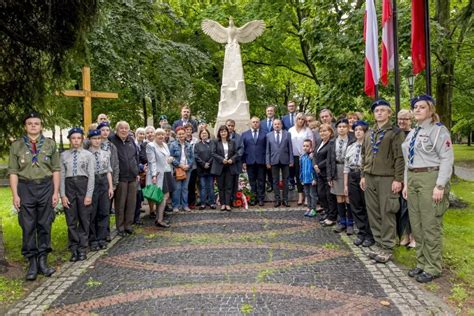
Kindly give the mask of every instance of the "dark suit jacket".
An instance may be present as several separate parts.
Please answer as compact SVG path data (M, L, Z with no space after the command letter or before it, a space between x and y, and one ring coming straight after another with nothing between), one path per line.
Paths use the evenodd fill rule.
M268 129L267 122L267 118L265 118L261 119L260 124L260 129L266 134L272 131L273 131L273 121L275 118L275 116L272 120L272 125L271 123L270 129Z
M172 126L173 131L175 131L177 127L182 126L183 126L183 121L180 119L174 122ZM192 119L188 120L188 122L192 125L193 129L193 133L197 132L197 125L198 125L196 121Z
M329 145L328 149L327 170L327 175L328 179L333 180L337 179L337 171L336 150L336 138L334 138L332 142ZM355 138L352 134L348 134L348 143L347 147L357 140Z
M274 131L266 135L266 164L276 165L281 164L289 165L294 163L293 152L292 148L291 135L287 131L281 130L282 135L281 136L280 144L277 143Z
M331 139L317 152L317 150L322 142L320 141L316 144L314 148L313 159L313 165L318 165L320 172L318 175L320 179L323 179L323 181L328 181L328 176L327 172L329 153L331 146L334 146L334 141L335 140Z
M253 138L253 133L251 128L243 133L241 138L244 150L243 156L242 158L242 162L248 164L266 164L266 134L260 129L258 133L257 141L255 142Z
M236 146L236 150L237 152L236 163L240 174L242 171L242 158L244 150L243 147L241 136L239 133L234 132L230 138L234 143Z
M283 116L281 120L282 120L283 128L284 130L288 130L292 127L293 127L296 120L296 112L294 112L293 115L293 124L291 124L290 118L290 114L288 113L287 115Z
M212 142L211 150L211 154L213 159L211 170L211 174L218 176L220 176L224 167L223 161L225 157L223 145L221 141L216 140ZM238 166L237 165L236 160L238 156L237 147L233 141L229 139L228 144L228 159L230 159L234 162L230 166L230 170L233 175L239 174Z
M199 175L206 175L210 174L211 168L205 169L204 167L205 163L209 163L211 167L213 161L212 156L212 141L204 143L201 141L194 145L194 155L196 163L198 176Z

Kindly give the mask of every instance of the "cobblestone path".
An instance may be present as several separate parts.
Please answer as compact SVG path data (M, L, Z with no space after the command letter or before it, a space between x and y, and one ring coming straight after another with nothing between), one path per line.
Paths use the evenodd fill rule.
M63 269L10 311L10 314L36 314L163 315L246 315L277 315L309 314L330 315L339 314L354 315L451 314L448 308L420 289L393 264L382 266L370 262L362 249L352 246L350 237L336 235L331 229L320 227L316 220L302 217L302 210L285 210L280 209L226 212L195 212L171 216L172 229L167 230L155 228L150 220L132 236L114 239L106 253L95 253L86 262L65 265Z

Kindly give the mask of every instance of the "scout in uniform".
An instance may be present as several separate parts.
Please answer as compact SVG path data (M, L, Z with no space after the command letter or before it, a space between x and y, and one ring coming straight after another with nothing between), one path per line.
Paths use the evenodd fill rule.
M90 130L88 136L91 145L88 150L94 155L95 177L94 175L95 182L92 200L92 208L90 220L90 226L89 239L90 249L93 251L106 248L107 244L106 238L108 233L108 227L110 207L110 201L114 194L112 179L111 156L111 152L101 149L101 130Z
M399 197L402 187L404 164L401 146L405 137L399 128L389 123L392 110L389 103L384 100L377 100L372 104L371 109L374 114L376 125L366 134L362 150L362 166L360 186L364 193L370 225L376 245L373 250L369 253L369 257L380 263L387 263L391 258L393 249L396 244L396 214L400 208Z
M369 247L373 245L374 241L370 227L367 212L364 194L360 187L361 169L361 161L362 163L361 151L365 135L369 125L364 121L356 121L351 127L354 132L356 142L352 143L347 149L344 162L344 189L345 195L349 197L349 201L351 205L353 218L358 229L357 237L354 241L354 245L358 246Z
M80 128L73 128L68 133L68 137L71 145L71 149L66 151L61 154L61 177L60 194L65 213L68 229L68 234L69 248L72 254L70 261L73 262L85 260L88 246L89 227L92 199L94 188L95 162L94 155L90 152L82 148L83 138L83 130Z
M55 268L47 267L47 254L52 251L51 244L51 226L54 219L54 209L58 202L58 198L60 175L59 155L54 140L42 136L42 122L38 113L31 113L23 119L26 132L24 136L13 143L10 149L8 172L14 207L18 212L19 223L22 229L22 255L29 260L29 266L26 276L27 280L34 281L39 273L49 277L55 272Z
M445 126L441 124L435 110L434 100L429 95L423 95L415 98L410 102L418 126L410 132L402 146L405 160L405 170L403 195L408 201L410 222L416 242L416 252L417 266L408 272L409 277L416 277L417 281L422 283L431 282L434 278L439 277L442 271L442 227L443 215L448 207L448 200L450 188L449 181L452 174L454 159L452 144L449 131Z

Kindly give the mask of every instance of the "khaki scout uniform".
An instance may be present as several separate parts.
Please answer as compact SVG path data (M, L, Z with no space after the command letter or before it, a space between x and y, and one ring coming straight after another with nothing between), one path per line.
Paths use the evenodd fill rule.
M27 258L31 258L36 256L40 257L51 252L51 226L54 219L54 210L52 206L53 187L52 174L60 171L59 155L54 141L41 135L37 141L37 149L39 152L35 163L33 152L28 146L30 142L26 136L15 141L10 148L9 163L8 173L17 175L19 179L18 186L18 194L21 200L20 210L18 216L20 225L23 231L22 246L22 255Z
M378 246L390 253L396 244L396 214L399 209L399 193L392 193L392 182L395 180L403 183L403 178L404 162L401 147L405 137L404 133L397 127L396 128L389 122L380 128L371 129L366 135L362 148L362 176L364 176L366 181L366 189L364 193L370 226L375 241ZM371 136L374 132L374 143L377 144L383 133L383 138L378 147L378 151L375 155L372 147Z
M418 126L419 130L415 137L413 163L409 162L409 152L410 142L417 131L416 127L410 132L402 146L405 160L405 174L404 181L407 186L409 214L412 231L417 244L416 249L417 267L434 276L440 275L442 270L442 217L448 207L448 200L450 188L449 183L452 172L454 157L450 134L447 128L439 123L433 123L430 118ZM444 187L444 195L442 200L439 204L435 204L432 198L433 190L436 186Z

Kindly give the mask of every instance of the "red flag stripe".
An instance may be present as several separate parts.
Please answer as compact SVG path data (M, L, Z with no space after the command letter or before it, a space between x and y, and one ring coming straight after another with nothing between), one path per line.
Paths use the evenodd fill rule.
M375 97L375 85L377 85L380 78L378 56L378 33L377 18L375 9L374 0L366 0L366 13L364 27L365 51L365 69L364 90L367 95L371 97Z
M413 72L415 75L424 70L426 66L425 45L425 36L424 13L425 6L424 4L424 0L412 0L412 24L411 29L412 35L411 42L412 58Z

